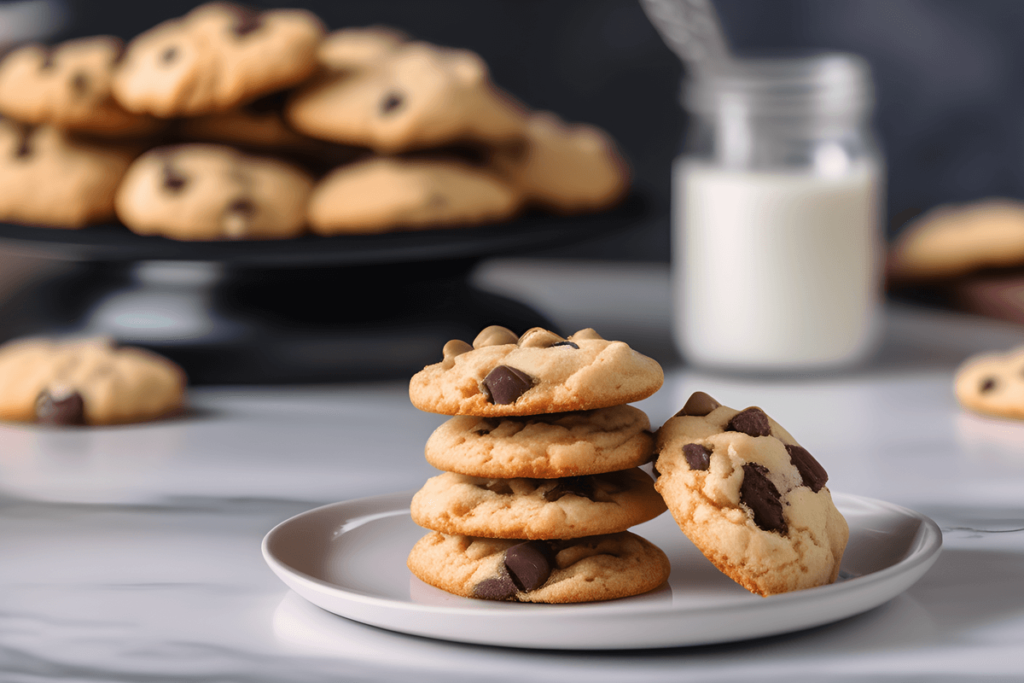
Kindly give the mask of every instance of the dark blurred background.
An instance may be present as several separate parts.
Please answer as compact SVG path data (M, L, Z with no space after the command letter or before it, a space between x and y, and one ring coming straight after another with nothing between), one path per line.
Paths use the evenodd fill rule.
M890 166L887 202L890 236L915 214L940 203L992 196L1024 197L1024 0L715 0L727 34L737 51L806 48L847 50L863 54L873 66L878 89L877 125ZM302 6L317 12L331 29L380 23L392 25L428 41L475 50L490 64L495 81L534 108L553 110L568 120L594 123L610 131L632 163L637 188L651 200L651 217L632 230L593 242L547 253L551 255L666 262L669 257L669 173L686 121L676 101L683 68L658 37L635 0L354 0L329 2L251 2L256 7ZM53 40L107 32L128 39L164 19L185 13L198 2L166 1L158 3L68 0L67 24Z

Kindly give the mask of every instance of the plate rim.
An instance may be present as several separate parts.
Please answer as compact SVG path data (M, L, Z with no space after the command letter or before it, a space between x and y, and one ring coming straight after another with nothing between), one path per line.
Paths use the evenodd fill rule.
M621 603L614 601L579 604L557 605L553 612L548 605L522 605L525 609L509 611L505 603L474 605L472 611L458 606L431 605L401 601L351 590L295 569L273 554L269 547L275 538L300 520L350 508L370 506L378 507L377 518L408 514L408 503L415 491L403 491L345 500L319 506L295 515L277 524L265 534L261 546L263 557L275 575L302 598L338 616L388 630L456 642L542 649L581 649L580 645L564 646L548 642L503 644L486 637L462 638L430 633L415 629L403 630L337 612L314 601L294 588L291 581L306 585L318 593L329 592L346 601L395 613L468 618L513 618L520 622L562 621L585 616L596 617L622 613ZM828 614L816 619L802 619L796 626L759 634L691 641L681 640L663 644L627 645L610 646L606 643L593 643L592 649L628 649L674 647L720 643L797 631L850 617L886 603L914 584L936 561L942 549L942 533L937 524L928 517L909 508L882 500L853 494L831 492L840 508L843 502L865 504L920 521L912 543L904 557L883 569L839 583L772 596L761 602L738 601L733 604L686 607L687 618L700 618L705 615L723 616L732 611L762 610L791 611L821 600L823 594L835 601L872 593L877 584L891 582L897 583L896 589L886 590L883 600L875 596L866 604L858 603L838 615ZM679 607L670 603L637 603L630 608L631 617L669 617L680 612ZM906 577L902 583L894 580L900 576ZM368 516L362 513L350 517Z

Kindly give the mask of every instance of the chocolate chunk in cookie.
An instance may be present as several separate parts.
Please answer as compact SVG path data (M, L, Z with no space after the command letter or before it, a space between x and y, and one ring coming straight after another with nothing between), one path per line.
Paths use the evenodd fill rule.
M45 389L37 400L35 407L36 421L41 424L47 424L64 426L85 425L84 403L81 395L75 391L52 394Z
M676 417L683 416L693 416L704 417L722 405L709 395L704 392L697 391L692 394L684 405L675 415Z
M496 404L505 405L513 403L533 386L534 382L533 378L521 371L505 365L498 365L484 379L482 384L491 401Z
M782 505L780 501L780 493L768 477L768 470L764 466L753 463L747 463L743 465L744 476L740 491L740 500L752 510L754 521L758 527L767 531L776 531L784 535L789 531L782 512Z
M743 433L753 437L762 437L770 435L770 425L767 417L763 411L758 408L751 407L734 416L727 426L727 431L734 431Z
M786 445L786 449L790 456L792 462L800 472L803 484L816 493L827 483L828 479L827 473L817 460L803 447L795 445Z

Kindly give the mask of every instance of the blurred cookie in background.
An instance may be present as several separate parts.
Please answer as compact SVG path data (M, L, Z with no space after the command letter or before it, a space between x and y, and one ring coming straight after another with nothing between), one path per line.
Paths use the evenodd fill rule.
M8 342L0 346L0 420L37 423L58 426L108 425L148 421L179 412L184 408L187 379L183 370L168 359L140 348L118 346L107 338L67 339L28 338Z
M129 145L107 144L79 139L51 126L28 126L0 118L0 221L60 228L81 228L90 223L106 221L114 218L114 198L118 185L139 150Z
M114 81L114 95L127 110L163 117L192 116L227 110L264 95L296 85L314 73L318 69L317 50L325 30L319 19L307 10L282 9L259 12L228 3L216 2L202 5L181 18L169 20L138 36L129 44Z
M310 198L308 217L313 231L321 235L378 233L401 229L471 226L506 220L516 214L522 205L520 194L490 171L453 159L373 157L335 170L318 183Z
M328 72L297 90L285 108L286 121L298 131L312 137L345 144L368 147L380 152L393 153L443 146L463 142L502 143L522 139L525 133L525 114L521 106L491 83L487 66L479 56L467 50L443 48L422 42L410 42L384 51L381 59L367 61L366 66Z
M276 159L247 155L227 146L194 144L155 148L142 155L129 169L117 193L116 202L117 215L128 228L137 233L147 235L155 234L180 240L263 239L283 239L297 236L305 230L305 208L313 182L309 174L295 166Z
M895 297L1024 324L1024 203L1012 199L992 198L968 204L942 206L932 210L912 222L900 235L891 248L888 261L888 289Z
M0 113L13 119L33 125L48 124L61 128L107 136L134 137L153 134L165 124L151 116L129 113L115 101L111 92L113 76L123 48L122 41L112 36L97 36L63 42L53 47L37 44L29 44L13 50L0 61Z
M892 246L888 267L890 279L898 283L936 280L964 275L984 268L999 268L1024 264L1024 203L1013 200L994 198L969 204L940 206L913 221L900 235Z
M528 203L556 213L581 213L607 208L623 198L629 187L629 170L611 138L599 128L584 124L567 125L557 115L547 112L531 114L527 122L525 143L497 149L492 156L492 166L515 187L522 192Z

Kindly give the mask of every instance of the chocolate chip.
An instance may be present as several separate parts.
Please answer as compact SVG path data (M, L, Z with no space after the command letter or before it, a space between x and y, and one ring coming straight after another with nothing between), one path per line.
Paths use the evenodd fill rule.
M248 35L262 26L262 16L258 13L242 8L238 8L239 10L236 22L232 29L235 35L241 37Z
M164 50L160 58L163 63L169 64L176 60L178 55L178 51L176 47L172 46Z
M761 465L753 463L743 464L744 476L740 492L740 501L752 510L755 524L760 528L767 531L777 531L784 536L788 531L788 526L784 520L780 494L776 487L767 477L768 469Z
M256 211L255 204L249 199L243 198L239 198L230 203L227 208L227 212L247 216L252 216Z
M70 425L85 425L84 408L84 403L80 394L73 392L64 396L54 397L47 391L43 391L37 399L35 407L36 421L41 424L59 425L63 426Z
M84 96L89 90L89 77L83 72L80 71L75 73L71 80L71 85L72 89L77 96Z
M994 389L996 385L996 381L994 377L986 377L983 381L979 389L981 393L986 393Z
M398 92L393 91L386 94L380 105L381 114L387 115L393 112L399 108L404 104L404 98L402 94Z
M15 158L22 159L30 157L32 154L32 148L30 144L30 140L32 129L28 127L22 127L18 133L18 143L15 149Z
M735 431L743 433L753 437L767 436L770 435L770 424L767 415L760 409L755 407L751 407L739 413L732 418L727 426L726 431Z
M684 444L682 449L685 459L691 469L696 470L708 470L710 463L710 456L713 451L702 445L694 443Z
M579 497L594 500L594 490L593 481L588 477L569 477L557 480L555 486L544 494L545 501L553 502L558 500L566 495L571 494L575 495Z
M512 404L533 386L533 378L518 369L503 365L499 365L489 372L483 381L483 387L492 403L502 405Z
M165 163L163 170L163 186L168 189L176 193L181 191L187 183L187 177L178 172L170 163Z
M574 349L579 349L578 345L571 341L560 341L552 345L552 347L561 347L565 346L570 347Z
M815 458L805 449L799 446L787 445L785 447L790 456L791 461L801 474L803 485L807 486L817 493L829 479L825 470Z
M685 416L693 416L702 417L707 415L722 405L709 395L703 392L697 391L692 394L682 408L675 415L676 417Z
M496 600L509 600L517 594L518 589L510 575L506 572L497 577L486 579L474 586L473 593L474 597L479 599Z
M525 592L533 591L543 585L549 577L551 572L551 562L550 551L544 542L526 542L508 548L505 553L504 564L513 581L519 589Z

